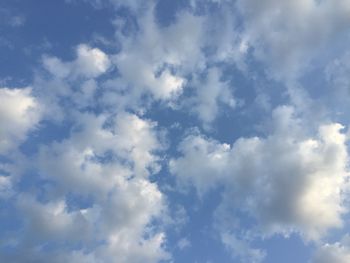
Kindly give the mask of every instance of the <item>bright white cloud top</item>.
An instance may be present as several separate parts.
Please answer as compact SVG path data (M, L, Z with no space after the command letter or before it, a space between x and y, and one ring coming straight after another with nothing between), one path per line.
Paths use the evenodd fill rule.
M218 0L168 1L68 0L49 5L43 0L35 3L30 0L25 3L0 3L0 58L0 64L0 148L0 262L19 263L126 263L207 262L276 263L282 262L341 263L350 262L349 216L349 128L350 77L349 72L350 4L349 0L300 0L296 1Z
M26 138L27 133L37 125L40 119L40 106L36 100L31 94L31 88L26 88L20 89L16 88L12 89L8 88L0 88L0 128L1 126L0 135L0 152L5 153L14 148Z

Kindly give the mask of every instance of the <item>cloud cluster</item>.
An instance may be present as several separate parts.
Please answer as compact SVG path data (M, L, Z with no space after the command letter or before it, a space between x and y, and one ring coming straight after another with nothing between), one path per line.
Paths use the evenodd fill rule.
M201 201L214 192L221 194L212 225L225 247L242 262L263 262L266 252L253 246L252 242L280 235L298 234L304 242L313 242L317 247L311 262L316 263L333 262L342 263L350 260L348 236L337 242L326 240L327 234L333 229L341 229L346 223L349 172L348 133L336 110L347 110L349 84L349 54L343 44L332 45L348 39L348 26L350 22L350 6L348 0L266 0L225 0L189 1L170 18L159 15L159 1L79 0L65 0L69 3L88 2L97 8L114 7L115 14L110 19L115 31L107 42L111 49L82 44L76 46L71 61L47 54L40 56L41 65L34 69L33 83L27 88L0 88L0 198L8 203L0 209L0 224L9 225L0 238L0 260L6 262L151 263L171 261L164 224L177 224L169 213L169 207L181 207L171 194L166 196L168 188L180 195L184 189L195 189ZM334 90L310 92L301 78L317 69ZM219 127L236 129L239 138L225 144L221 135L228 131L219 131L214 125L224 111L232 123L220 123ZM190 234L174 242L177 251L182 251L195 245ZM156 121L166 123L174 118L179 129L174 132L175 125L160 128ZM339 108L328 108L331 92L335 103L344 102ZM256 128L261 119L267 120L262 134ZM14 26L23 25L23 19L17 18L10 22ZM257 105L271 99L263 111ZM177 132L184 132L181 142L177 142ZM169 172L160 166L169 160ZM42 129L39 138L33 136L33 131ZM185 208L176 212L185 218ZM202 126L189 130L182 129L194 125ZM320 71L317 65L329 65ZM159 171L164 178L158 182ZM319 111L323 106L327 115ZM166 139L171 149L165 148ZM193 125L192 118L200 121ZM27 148L20 146L29 141ZM247 130L253 135L245 136Z
M158 188L157 184L150 181L149 176L159 172L159 153L164 149L155 122L126 111L102 111L85 111L87 107L99 107L95 100L100 83L98 78L105 73L113 66L109 56L99 49L83 44L76 47L76 57L71 61L64 61L56 57L45 55L42 60L44 71L36 72L34 88L14 89L4 88L0 90L0 124L1 154L17 149L26 138L28 133L36 127L43 117L46 121L45 126L53 122L60 126L67 120L73 123L68 128L67 137L55 140L47 144L38 145L38 151L33 153L31 160L19 153L11 164L1 163L0 196L9 202L9 206L2 208L1 213L15 213L18 220L16 229L8 229L1 240L3 248L0 252L1 260L9 262L98 262L114 262L117 257L119 262L132 263L146 262L151 263L170 258L164 248L165 234L161 226L153 223L162 219L166 210L165 198ZM164 74L164 83L171 86L173 79ZM26 180L32 180L34 185L24 183L22 189L17 186ZM14 166L18 164L23 161L17 170Z
M149 262L157 262L168 257L163 248L165 234L156 226L152 226L152 221L160 217L165 211L164 197L156 185L148 180L149 174L157 169L158 157L153 153L162 149L154 130L155 124L128 113L121 113L116 118L107 121L103 116L81 115L76 124L76 129L68 139L41 147L35 166L40 177L49 184L37 185L37 193L41 192L41 197L32 193L20 193L14 197L13 202L16 210L21 216L21 228L10 246L24 253L4 254L0 257L10 261L23 262L27 260L35 262L45 262L54 255L58 256L57 263L67 257L68 262L115 262L115 257L120 262L130 263ZM20 257L25 254L26 259ZM83 202L77 200L88 200Z

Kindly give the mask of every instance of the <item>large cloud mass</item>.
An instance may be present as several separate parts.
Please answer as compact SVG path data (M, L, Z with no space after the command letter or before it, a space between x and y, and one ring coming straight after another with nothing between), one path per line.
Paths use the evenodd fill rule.
M231 218L235 221L235 214L226 214L230 211L243 212L257 220L257 229L261 234L268 235L275 233L287 234L294 231L298 232L307 240L319 240L329 229L341 227L343 223L342 216L347 210L345 203L348 175L347 166L348 156L346 144L347 135L342 132L343 127L339 124L333 123L320 126L317 135L310 137L303 135L301 124L298 119L293 116L293 108L287 107L280 107L274 111L273 123L275 128L274 132L265 138L240 138L230 146L205 137L199 134L191 135L181 143L180 150L183 156L170 162L170 171L176 175L180 183L193 184L201 195L206 191L219 186L224 186L222 200L217 215L223 218ZM228 230L222 223L220 229L224 232Z

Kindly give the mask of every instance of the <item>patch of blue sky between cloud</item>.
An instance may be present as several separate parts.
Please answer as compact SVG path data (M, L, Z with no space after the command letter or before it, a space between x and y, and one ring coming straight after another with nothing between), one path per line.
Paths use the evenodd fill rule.
M9 262L46 262L48 258L58 262L150 262L279 262L298 254L300 262L347 262L350 254L347 232L348 204L348 103L347 51L350 5L344 0L337 0L336 6L330 1L215 1L165 1L70 0L54 3L45 1L5 2L0 7L9 20L0 21L2 54L5 60L1 61L0 118L0 199L5 204L0 211L1 231L0 259Z

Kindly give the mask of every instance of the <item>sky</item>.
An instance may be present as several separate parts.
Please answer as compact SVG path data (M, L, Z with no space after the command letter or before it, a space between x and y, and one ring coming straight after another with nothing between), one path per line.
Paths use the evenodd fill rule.
M168 0L1 0L0 5L0 262L17 263L232 263L350 263L350 182L349 178L350 100L350 0Z

